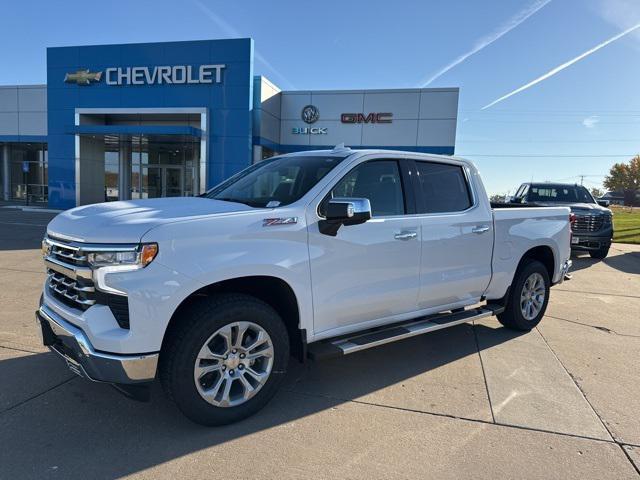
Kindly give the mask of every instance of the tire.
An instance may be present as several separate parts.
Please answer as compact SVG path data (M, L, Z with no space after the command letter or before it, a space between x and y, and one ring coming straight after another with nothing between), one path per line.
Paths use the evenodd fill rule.
M284 378L289 358L289 342L287 330L281 318L273 308L260 300L245 294L221 294L200 299L189 307L182 322L169 332L161 353L160 368L160 379L166 393L184 415L194 422L206 426L224 425L247 418L265 406L276 393ZM250 344L256 345L253 350L249 349ZM254 361L248 358L259 356Z
M546 268L541 262L531 259L526 259L519 267L517 271L508 296L505 311L497 316L501 324L508 328L521 331L529 331L539 324L544 315L548 304L550 288L550 279ZM543 292L544 298L540 299L540 295L531 295L532 308L530 310L526 308L527 300L522 300L525 285L529 279L528 287L534 285L533 280L543 281L541 288L536 287L536 291ZM528 312L529 318L525 315L524 310ZM534 302L536 298L539 302Z
M603 259L607 257L609 250L610 246L606 246L596 250L589 251L591 258L596 259Z

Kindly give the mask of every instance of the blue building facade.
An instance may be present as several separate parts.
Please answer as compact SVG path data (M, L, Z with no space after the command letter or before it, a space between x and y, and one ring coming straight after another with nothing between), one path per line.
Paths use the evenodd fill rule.
M47 52L48 143L49 205L55 208L68 208L80 203L76 186L82 187L82 181L77 179L77 155L82 160L83 151L77 151L76 135L115 135L122 137L140 135L204 137L205 149L202 169L196 173L204 176L202 183L206 189L250 164L252 131L253 41L249 39L165 43L49 48ZM93 116L100 118L104 115L127 115L142 119L139 125L104 125L94 122L82 128L76 117L80 111L92 111ZM172 111L177 115L191 108L205 118L191 132L184 130L184 122L179 121L174 124L152 120L154 111L170 116ZM191 67L192 77L183 79L180 68L176 78L168 77L173 83L151 78L155 67ZM88 80L87 84L65 81L70 73L87 71L91 73L103 73L98 81ZM210 71L212 83L194 83L193 74L204 65L223 65ZM144 66L152 73L137 84L126 73ZM122 84L107 83L106 69L120 69ZM118 71L109 71L113 81L117 81ZM220 71L219 82L214 78L216 70ZM151 119L144 123L145 114Z

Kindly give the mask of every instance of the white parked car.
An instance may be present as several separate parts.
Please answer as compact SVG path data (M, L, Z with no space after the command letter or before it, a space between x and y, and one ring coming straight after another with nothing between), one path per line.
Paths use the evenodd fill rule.
M475 165L459 158L391 151L338 149L276 156L248 168L199 197L125 201L82 206L62 213L50 222L42 247L48 274L38 313L45 344L64 358L74 372L93 381L108 382L136 398L148 395L148 384L158 376L165 390L187 417L208 426L240 420L262 408L281 385L291 353L300 360L346 354L495 314L506 327L527 331L537 325L546 310L551 285L562 282L570 265L569 208L492 208Z

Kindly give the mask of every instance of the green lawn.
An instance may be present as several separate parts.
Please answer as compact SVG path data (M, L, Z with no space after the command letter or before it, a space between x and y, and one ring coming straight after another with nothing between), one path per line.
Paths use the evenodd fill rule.
M640 244L640 208L633 208L635 209L625 208L613 207L614 234L613 241L623 243Z

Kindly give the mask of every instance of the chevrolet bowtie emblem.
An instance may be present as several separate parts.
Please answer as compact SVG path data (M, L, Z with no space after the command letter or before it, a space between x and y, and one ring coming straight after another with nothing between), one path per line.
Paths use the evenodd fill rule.
M75 83L79 85L89 85L91 81L98 82L100 81L103 72L98 72L92 73L88 70L79 70L74 73L68 73L65 75L64 82L69 83Z

